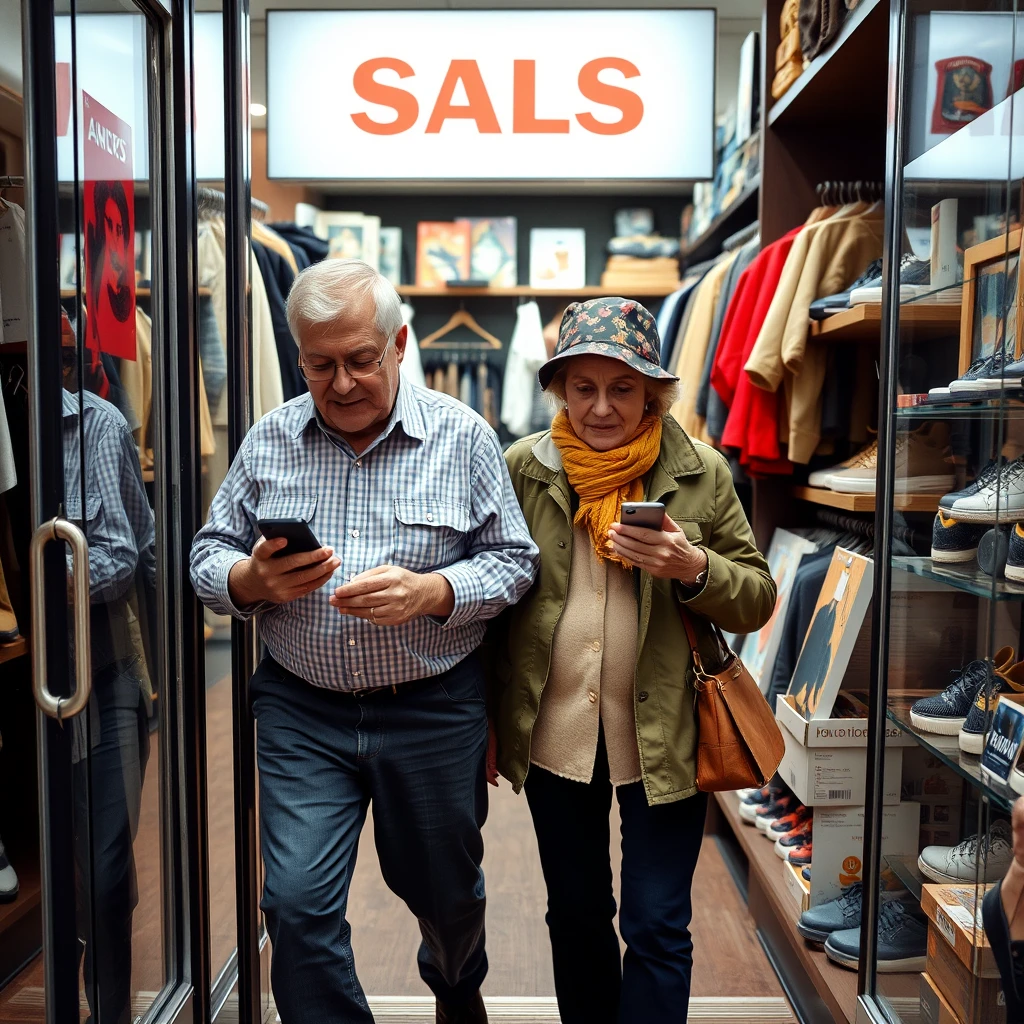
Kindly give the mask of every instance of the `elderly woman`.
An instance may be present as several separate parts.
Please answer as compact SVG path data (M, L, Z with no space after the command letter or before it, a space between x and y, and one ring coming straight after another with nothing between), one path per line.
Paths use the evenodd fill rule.
M541 556L541 572L525 598L507 614L494 636L492 705L499 769L518 792L525 784L545 877L557 999L563 1024L678 1024L686 1019L692 962L691 883L701 844L707 799L697 788L694 672L679 605L731 632L753 632L768 620L776 592L766 561L757 549L724 459L710 447L691 440L667 414L678 380L660 367L658 334L650 311L623 298L604 298L570 306L563 317L554 357L540 369L540 383L561 405L549 431L513 444L506 456L516 493ZM626 949L622 962L615 930L609 823L613 787L618 800L622 839L620 930ZM623 501L659 501L667 507L660 529L631 528L618 522ZM713 665L715 646L708 626L700 650Z

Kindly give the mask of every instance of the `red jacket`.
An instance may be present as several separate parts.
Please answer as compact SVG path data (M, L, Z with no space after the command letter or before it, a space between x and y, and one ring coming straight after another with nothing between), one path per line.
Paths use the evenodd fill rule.
M725 316L722 332L712 371L711 384L730 409L721 444L740 451L740 462L757 475L792 472L792 464L781 456L778 425L780 392L765 391L754 386L743 369L760 331L775 293L789 252L802 225L763 249L741 276Z

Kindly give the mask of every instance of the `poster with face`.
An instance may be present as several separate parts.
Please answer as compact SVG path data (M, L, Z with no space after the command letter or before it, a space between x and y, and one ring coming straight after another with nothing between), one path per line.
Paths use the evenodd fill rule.
M83 90L84 218L86 261L86 343L88 347L124 359L136 360L134 187L133 183L131 127Z

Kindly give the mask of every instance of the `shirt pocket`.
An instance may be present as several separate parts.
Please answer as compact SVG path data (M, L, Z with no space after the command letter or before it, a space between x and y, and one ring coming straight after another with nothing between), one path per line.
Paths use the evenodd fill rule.
M257 520L285 519L299 519L310 525L315 515L318 499L318 493L308 492L278 491L261 497L257 505L256 514Z
M83 520L81 498L79 494L70 495L65 498L65 514L68 519L80 524L85 524L95 521L100 513L102 502L100 492L87 492L85 504L85 515ZM88 529L86 533L88 539Z
M461 559L465 551L470 525L469 511L462 503L428 499L396 499L394 503L393 554L392 563L416 573L445 567Z

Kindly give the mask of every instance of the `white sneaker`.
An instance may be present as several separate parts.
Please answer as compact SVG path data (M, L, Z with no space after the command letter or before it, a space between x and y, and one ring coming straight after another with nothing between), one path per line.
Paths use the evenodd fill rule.
M981 882L996 882L1005 875L1013 859L1012 838L1009 827L1005 821L999 820L992 824L986 837L972 836L955 847L933 846L926 847L919 856L918 867L925 876L935 882L974 882L977 875Z
M19 882L17 874L7 858L1 839L0 842L0 903L12 902L16 899L19 889Z
M973 494L959 499L953 503L950 509L950 517L959 521L981 523L1012 522L1024 520L1024 455L1003 467L998 479L993 481Z

